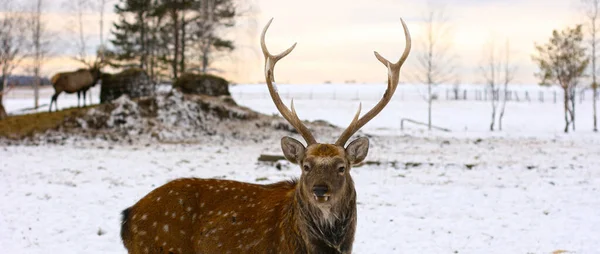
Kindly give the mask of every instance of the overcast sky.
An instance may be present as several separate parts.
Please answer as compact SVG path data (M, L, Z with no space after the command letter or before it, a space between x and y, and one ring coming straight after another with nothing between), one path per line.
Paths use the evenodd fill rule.
M230 32L229 36L235 39L238 46L237 52L230 57L218 61L217 66L224 70L223 76L238 83L256 83L264 80L262 55L260 51L259 40L260 31L270 18L275 18L267 35L267 44L271 52L278 52L297 42L297 48L276 66L276 75L278 83L321 83L325 81L340 82L355 80L360 83L367 82L383 82L386 78L386 69L373 56L374 49L390 60L399 58L404 48L404 37L399 19L403 18L409 27L413 40L413 51L402 70L401 81L409 81L406 77L415 72L416 56L419 51L419 41L423 39L422 21L427 9L427 2L419 0L307 0L299 1L277 0L254 0L254 14L240 21L236 30ZM457 59L456 79L464 83L476 83L482 81L478 66L482 63L485 46L493 37L498 44L503 44L506 39L510 39L511 57L517 69L516 82L526 84L538 82L533 75L537 68L531 60L535 42L543 43L547 41L553 29L562 29L584 21L579 0L451 0L447 1L432 1L434 6L443 6L454 36L449 39ZM48 63L47 72L72 68L77 64L63 58ZM65 27L68 19L55 8L50 8L57 13L51 16L53 27ZM95 16L89 15L88 20L91 25L96 25ZM109 15L108 20L115 20L115 15ZM90 37L97 37L97 33L90 32ZM58 53L70 52L67 47ZM107 10L112 13L112 7Z

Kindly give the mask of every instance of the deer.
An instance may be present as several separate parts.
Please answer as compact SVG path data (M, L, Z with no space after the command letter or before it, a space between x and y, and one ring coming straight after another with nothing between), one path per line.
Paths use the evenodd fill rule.
M272 55L266 47L265 36L273 18L263 28L260 41L265 60L265 79L270 96L279 112L297 131L307 144L288 136L281 138L281 148L285 158L292 163L299 165L301 172L300 178L264 185L220 179L182 178L171 181L153 190L133 205L122 212L121 238L128 253L168 253L172 254L191 253L351 253L357 224L356 189L350 173L352 165L362 162L366 158L369 147L369 139L361 136L346 145L353 134L382 111L391 99L398 85L400 68L408 57L411 47L411 38L405 22L401 19L406 41L405 49L398 62L392 63L375 51L375 57L388 68L388 84L382 99L369 111L360 118L361 103L353 119L334 144L318 143L308 128L298 117L292 100L290 109L282 101L274 84L274 68L276 63L295 49L296 43L280 54Z
M101 63L96 62L87 69L79 69L75 71L57 73L50 79L55 91L51 98L49 112L52 112L52 105L55 105L56 110L58 110L57 101L58 96L63 92L70 94L77 93L78 101L78 108L80 105L80 98L83 93L83 106L86 107L86 94L89 89L98 83L101 76Z

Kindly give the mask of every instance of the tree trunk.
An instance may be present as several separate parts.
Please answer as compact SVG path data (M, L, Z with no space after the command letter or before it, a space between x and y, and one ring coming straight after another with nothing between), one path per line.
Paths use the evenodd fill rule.
M575 104L576 98L576 92L575 88L573 88L570 95L571 106L570 111L571 120L572 130L575 131L575 110L576 102Z
M428 130L431 130L432 128L432 87L431 89L432 83L428 84Z
M493 88L493 85L492 88L492 96L491 100L492 104L492 113L491 118L490 131L494 131L495 120L496 114L497 104L497 100L498 100L496 92L497 90Z
M570 120L569 117L569 92L568 88L563 88L564 96L564 111L565 123L565 127L564 132L567 133L568 133Z
M597 106L596 108L597 98L598 94L597 89L598 84L594 82L592 92L593 90L593 130L594 132L598 132L597 123Z
M145 19L144 21L143 13L139 13L137 18L141 24L140 25L140 43L139 41L140 46L140 50L142 54L140 58L139 68L146 70L147 66L147 37Z
M179 35L180 37L179 28L179 21L178 14L177 10L173 10L171 13L171 18L173 22L173 30L174 36L173 40L174 44L174 48L173 57L171 65L172 65L173 78L177 80L179 72L178 68L179 64L180 46L180 42Z
M503 93L504 93L504 97L503 97L501 109L499 114L498 125L499 130L502 131L502 120L504 115L507 98L507 93L508 93L507 89L507 85L505 82Z
M179 61L180 66L179 69L181 73L185 73L186 69L185 62L186 34L186 25L185 16L182 12L181 19L181 34L180 38L181 44L180 57L180 63Z
M8 116L5 109L3 105L3 95L0 95L0 120L2 120L8 117Z

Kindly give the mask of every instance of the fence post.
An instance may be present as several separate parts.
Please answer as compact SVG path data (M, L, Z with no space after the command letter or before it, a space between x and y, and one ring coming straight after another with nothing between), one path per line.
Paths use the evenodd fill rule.
M531 101L528 91L525 91L525 100L529 102L531 102Z
M553 91L553 101L555 105L557 102L557 92L555 91Z

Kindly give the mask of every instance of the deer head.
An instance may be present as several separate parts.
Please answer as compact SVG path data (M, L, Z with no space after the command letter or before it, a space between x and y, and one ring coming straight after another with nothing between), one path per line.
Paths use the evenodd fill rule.
M392 63L374 51L375 57L388 69L388 85L382 99L370 110L360 118L361 105L350 124L343 132L334 144L326 144L318 143L310 131L297 116L292 99L290 111L283 103L274 84L274 69L276 62L288 55L295 48L296 43L286 50L279 54L273 55L268 51L265 41L265 35L272 21L272 18L264 28L261 35L261 46L265 59L265 77L268 89L272 99L281 115L294 127L307 143L306 147L299 141L290 137L284 137L281 141L281 147L285 156L290 162L298 164L303 172L299 181L300 192L314 205L318 207L330 207L340 201L350 192L354 192L352 179L349 173L351 166L361 162L366 158L369 147L369 140L364 137L356 139L346 145L351 136L372 119L387 105L395 91L399 81L399 72L402 65L408 57L411 47L411 39L406 24L401 20L405 34L406 42L405 50L397 62Z

